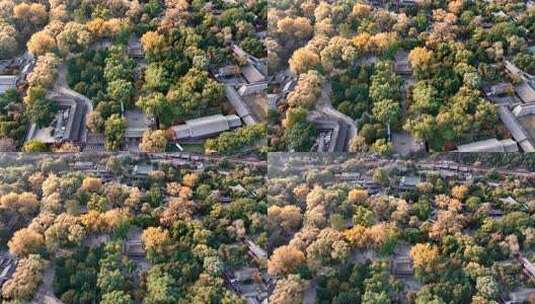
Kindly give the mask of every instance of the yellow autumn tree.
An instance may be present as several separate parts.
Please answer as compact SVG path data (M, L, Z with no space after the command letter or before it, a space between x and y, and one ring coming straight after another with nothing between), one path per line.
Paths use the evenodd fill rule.
M410 53L409 54L409 61L412 67L413 68L419 70L426 70L428 69L432 59L433 53L432 51L424 47L417 47L413 49L412 49Z
M412 247L410 251L410 255L413 261L414 267L422 270L427 272L431 272L439 257L439 251L437 247L428 243L418 243Z
M40 56L45 54L53 50L56 46L56 42L54 38L48 32L44 31L40 31L33 34L30 39L27 43L27 47L30 53L31 53L35 56Z
M191 173L183 176L182 183L185 186L192 188L195 186L199 178L198 174L192 173Z
M454 186L451 190L451 195L455 198L462 201L465 198L469 191L469 188L465 185L456 185L458 186Z
M99 192L102 188L102 182L100 178L96 177L86 176L82 182L82 184L81 189L86 191L93 192Z
M142 235L142 239L144 246L147 250L151 250L158 253L163 253L167 244L169 243L170 237L169 231L164 229L160 227L149 227L145 229Z
M10 253L18 257L25 257L31 254L41 254L45 247L45 241L43 235L31 229L27 228L24 228L15 232L12 238L8 243Z
M366 232L367 231L366 227L365 227L361 225L357 225L349 229L344 232L344 236L347 241L353 246L359 248L363 248L367 246L368 244L368 236Z
M156 32L152 31L148 31L150 32L146 32L141 38L140 41L143 47L143 50L147 53L152 54L156 54L162 51L165 44L164 41L164 37Z
M305 73L320 64L320 56L315 52L309 48L304 47L295 51L289 61L289 65L291 70L297 75Z
M367 190L363 189L354 189L348 192L348 201L354 204L362 204L369 198Z
M282 246L276 249L275 249L268 262L268 270L269 274L275 276L288 274L293 272L301 265L305 263L305 256L303 252L296 248L291 246Z

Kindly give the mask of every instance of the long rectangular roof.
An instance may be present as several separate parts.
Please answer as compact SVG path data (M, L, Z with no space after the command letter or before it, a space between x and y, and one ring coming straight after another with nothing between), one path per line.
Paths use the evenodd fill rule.
M509 131L515 140L518 142L524 141L527 137L526 133L516 119L512 113L509 109L503 106L499 106L498 108L498 112L500 117L502 121Z
M489 139L475 142L458 146L458 152L517 152L518 148L515 141L510 140L506 140L500 141L495 138L491 138L493 139Z
M238 93L235 88L230 85L225 85L225 94L227 98L233 107L236 111L239 117L248 125L256 124L257 120L253 116L251 111L240 95Z
M523 81L522 83L515 88L515 91L519 97L524 103L528 103L535 102L535 91L527 82Z
M224 116L220 114L213 115L190 120L186 121L185 124L171 127L176 139L196 138L200 138L220 133L235 127L241 126L241 122L239 117L235 115L230 115Z
M524 152L535 152L535 148L531 140L527 135L526 130L522 127L513 114L506 106L498 106L498 113L502 121L513 137L518 143Z
M266 80L266 77L254 66L250 63L247 64L241 67L241 72L246 79L248 83L252 83L261 82Z

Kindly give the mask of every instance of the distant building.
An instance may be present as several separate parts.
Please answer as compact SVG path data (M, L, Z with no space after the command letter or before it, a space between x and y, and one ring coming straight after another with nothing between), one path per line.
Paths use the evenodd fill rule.
M249 84L245 84L241 86L238 90L238 92L240 96L244 96L261 93L265 91L268 87L268 83L266 82L258 82L260 83Z
M9 279L15 270L16 266L16 260L8 255L4 255L0 255L0 289L4 283Z
M530 278L535 279L535 267L528 259L524 257L520 257L519 259L524 269L524 271Z
M410 75L412 72L408 58L409 54L408 52L404 50L399 50L395 55L394 68L396 73L400 75Z
M499 83L491 86L488 91L487 95L492 96L498 96L511 93L515 90L514 89L511 83L510 83L502 82L504 83Z
M81 171L94 169L96 166L93 162L89 161L78 161L74 163L74 168L77 170L81 170Z
M135 141L141 139L145 131L149 130L152 123L151 119L148 118L142 111L138 110L126 110L123 115L126 120L127 125L124 136L127 142L130 141Z
M513 291L508 294L508 299L503 302L506 304L519 304L528 303L528 301L531 295L535 294L535 288L525 288Z
M175 140L194 139L201 139L221 133L241 126L240 118L236 115L230 115L224 116L219 114L199 118L186 121L185 124L171 127Z
M244 267L244 268L234 271L233 275L234 279L230 280L233 287L242 297L246 299L247 303L252 304L257 304L264 303L268 297L267 287L265 283L263 282L261 273L255 268L248 267Z
M491 138L493 139L489 139L471 143L458 146L457 151L460 152L518 152L519 150L517 143L511 139L498 140L495 138Z
M154 169L152 165L148 164L138 164L140 165L135 165L132 172L135 177L143 178L148 176Z
M499 218L503 217L504 213L502 210L494 208L493 208L488 212L488 216L492 218Z
M227 196L222 194L220 190L213 190L210 195L209 197L221 203L226 204L231 202L232 201L231 197Z
M0 75L0 94L4 94L7 90L12 89L16 89L16 85L17 83L18 77L14 75Z
M226 77L238 75L240 73L240 69L239 66L235 65L226 65L228 66L224 66L217 69L217 77Z
M241 48L237 45L236 44L232 44L231 49L236 57L240 59L246 60L249 58L249 54L246 52Z
M399 186L400 189L405 190L411 190L416 189L416 186L421 182L421 178L418 176L402 176Z
M245 124L250 125L258 123L257 119L253 115L251 111L248 106L238 93L234 87L230 85L225 85L225 94L228 100L236 111L238 115L245 123Z
M521 117L535 114L535 103L531 103L527 104L519 104L513 108L512 113L517 117Z
M272 110L276 110L277 108L277 103L280 98L280 95L278 94L267 94L267 108Z
M250 255L257 259L259 259L266 260L268 256L267 257L267 252L264 250L259 246L250 240L245 240L245 242L247 246L249 249Z
M534 103L535 101L535 89L534 89L525 81L524 81L515 88L515 92L522 101L522 102L527 103Z
M510 196L506 197L508 198L500 198L499 200L505 204L510 205L517 205L520 203Z
M134 37L136 36L131 36L128 41L127 47L127 51L128 55L134 58L142 58L144 57L144 53L142 45L139 39L140 38Z
M372 6L382 6L384 4L383 0L366 0L366 3Z
M400 0L400 5L403 6L415 6L417 5L417 1L415 0Z
M261 82L265 82L266 78L253 64L249 63L243 66L242 66L240 70L242 74L246 80L249 84Z
M512 136L524 152L535 152L535 148L530 138L527 134L527 132L524 127L520 124L514 115L508 107L504 106L498 106L498 113L501 120Z
M145 251L141 240L129 240L124 242L124 244L123 251L125 255L131 258L134 257L145 257Z
M511 62L507 60L505 60L504 63L506 70L512 77L522 77L523 73L522 70L515 65Z
M360 178L361 174L358 172L341 172L343 173L335 174L335 177L341 181L355 181L360 180Z
M245 267L241 269L234 271L234 278L239 282L246 282L254 280L256 277L260 275L258 270L257 268L249 267Z
M330 120L324 119L321 119L312 121L318 131L319 135L317 139L317 152L343 152L349 139L348 137L349 133L349 126L343 121L334 119Z
M506 13L501 10L497 12L493 12L492 15L497 18L506 18L509 16Z
M395 257L391 262L391 266L390 264L392 274L398 277L409 277L413 275L414 273L413 265L412 260L408 257L403 256L401 257Z

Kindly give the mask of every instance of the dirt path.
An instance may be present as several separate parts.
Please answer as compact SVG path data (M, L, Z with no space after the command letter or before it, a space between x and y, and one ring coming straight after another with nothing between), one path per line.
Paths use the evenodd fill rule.
M45 271L43 275L43 281L36 294L36 295L32 301L32 304L63 304L63 302L54 295L53 288L53 283L55 272L54 264L52 260L49 265Z
M313 304L315 303L316 295L316 291L317 283L316 279L312 279L314 280L311 280L309 285L307 289L305 290L304 294L303 303L306 304Z

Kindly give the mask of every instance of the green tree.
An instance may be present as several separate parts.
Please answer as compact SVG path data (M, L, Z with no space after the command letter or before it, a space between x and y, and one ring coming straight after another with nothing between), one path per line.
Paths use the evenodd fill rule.
M53 101L46 98L47 91L43 88L38 86L36 87L30 87L28 90L28 94L24 99L26 106L26 112L31 122L35 122L38 127L42 127L47 125L51 122L55 115L58 110L57 103Z
M45 152L49 151L49 147L45 144L37 140L29 140L23 145L22 150L24 152L30 153L41 152Z
M180 78L176 85L172 87L166 96L170 103L174 105L176 110L176 115L183 118L200 116L205 109L210 106L219 106L224 94L223 86L215 81L209 78L207 71L202 71L196 68L191 68L187 74Z
M390 125L395 124L401 119L401 111L399 103L392 100L386 99L388 100L381 100L374 103L372 111L375 119L382 123L386 125Z
M145 80L144 87L149 89L156 90L160 92L167 92L172 84L172 78L166 67L163 66L157 63L152 63L148 65L148 66L145 72Z
M175 118L172 105L170 104L162 93L156 92L157 93L152 93L146 96L141 96L136 103L136 106L143 110L146 115L154 117L156 121L158 129L161 123L165 126L170 126L174 119Z
M489 300L496 299L499 293L499 286L495 279L491 276L482 276L477 278L476 283L476 289L480 295L484 297Z
M113 114L113 115L109 117L106 121L105 126L105 144L107 149L112 150L119 150L123 142L123 138L126 130L126 120L117 114Z
M126 283L123 275L120 269L116 269L110 270L101 268L100 272L99 272L97 281L97 285L103 293L109 293L115 290L120 290L124 288Z
M114 100L118 102L123 102L126 106L130 105L132 99L134 95L134 85L129 81L122 79L118 79L108 83L107 94Z
M290 128L285 129L284 139L287 144L289 150L299 152L305 152L310 151L316 137L317 131L312 123L305 121L300 122L296 123Z
M130 295L121 290L114 290L114 291L107 293L103 294L102 299L100 302L102 304L132 304L134 303Z
M179 294L177 287L175 286L176 282L174 278L169 274L165 272L158 268L154 268L149 271L147 279L147 293L144 300L144 303L149 304L173 304L177 302Z

